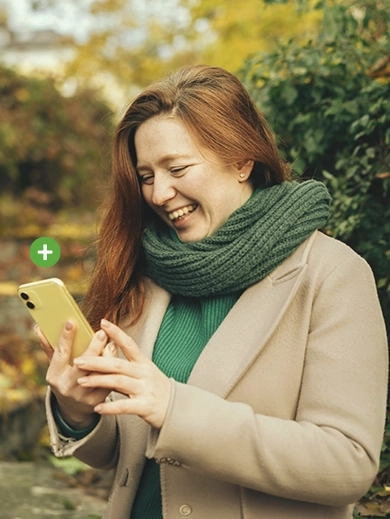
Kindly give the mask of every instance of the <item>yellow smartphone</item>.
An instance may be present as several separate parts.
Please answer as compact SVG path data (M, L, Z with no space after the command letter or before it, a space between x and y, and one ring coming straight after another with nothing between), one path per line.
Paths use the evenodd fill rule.
M51 278L43 280L19 285L18 294L34 320L39 326L52 347L55 348L62 329L67 320L71 320L76 327L76 332L71 359L81 355L86 349L94 334L92 329L73 297L63 282L57 278Z

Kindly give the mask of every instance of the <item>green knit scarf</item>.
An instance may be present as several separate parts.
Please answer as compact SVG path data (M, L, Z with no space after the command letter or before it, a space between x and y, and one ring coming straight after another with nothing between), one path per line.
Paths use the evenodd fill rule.
M163 223L154 222L146 230L143 237L143 247L146 258L145 272L148 277L171 293L197 297L228 294L238 290L242 290L264 278L288 257L292 254L295 249L317 229L325 225L329 215L330 195L323 184L314 180L309 180L302 183L295 182L287 182L267 188L256 190L249 200L229 217L225 224L212 235L196 242L183 243L178 240L175 232Z

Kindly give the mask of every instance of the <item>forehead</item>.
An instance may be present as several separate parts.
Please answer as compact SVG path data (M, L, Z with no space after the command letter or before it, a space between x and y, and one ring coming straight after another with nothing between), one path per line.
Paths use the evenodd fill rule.
M165 135L170 136L183 136L183 138L187 138L192 141L193 138L184 122L179 118L171 116L155 116L142 123L137 129L135 133L135 144L136 144L144 140L156 140Z
M189 130L185 123L176 117L168 116L163 117L158 116L147 120L139 126L134 135L134 144L138 160L145 156L162 152L167 153L189 153L198 154L202 152L201 148Z
M166 157L176 157L204 159L210 162L214 162L218 159L214 152L199 142L183 120L170 115L163 116L159 115L151 118L140 125L136 131L134 137L134 145L136 154L137 168L141 165L159 161Z

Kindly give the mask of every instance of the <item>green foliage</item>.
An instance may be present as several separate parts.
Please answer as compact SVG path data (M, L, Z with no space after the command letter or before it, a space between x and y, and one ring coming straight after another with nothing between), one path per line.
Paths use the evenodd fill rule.
M79 205L96 204L96 186L102 182L104 170L107 164L107 155L101 151L110 140L107 134L110 129L111 113L108 107L96 99L93 92L84 90L71 97L63 97L56 88L52 80L28 78L8 69L0 67L0 185L2 193L6 191L18 196L33 186L41 192L51 193L50 203L52 207L57 208L64 204Z
M78 473L82 471L89 470L89 466L81 461L74 457L61 458L57 458L54 456L50 455L49 458L50 463L55 467L60 469L66 474L70 476L74 476L78 474Z
M315 41L301 47L292 41L275 52L256 56L246 63L241 75L250 91L266 114L277 134L287 159L292 162L296 175L325 181L333 197L332 211L327 230L330 234L346 242L367 259L374 271L386 320L390 328L390 81L386 57L390 55L389 30L390 4L374 1L355 2L352 9L345 5L325 5L323 27Z

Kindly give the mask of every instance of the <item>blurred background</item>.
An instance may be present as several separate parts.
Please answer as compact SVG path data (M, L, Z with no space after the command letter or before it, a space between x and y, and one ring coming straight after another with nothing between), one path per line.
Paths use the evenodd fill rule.
M282 153L293 166L296 176L324 181L333 196L332 213L326 232L348 244L367 260L373 269L388 329L390 322L390 0L139 0L0 0L0 490L4 467L15 467L18 462L59 464L49 454L43 404L47 363L32 331L32 321L15 294L18 284L54 276L64 279L77 299L83 296L88 274L94 263L93 240L96 234L97 209L103 198L110 169L110 147L114 126L131 100L144 86L184 64L202 63L221 66L236 74L245 84L275 130ZM380 472L371 490L357 506L355 516L390 517L390 427L388 423L384 440ZM66 486L93 488L100 499L105 500L108 480L71 459L59 463ZM29 249L32 242L40 236L50 236L61 244L62 257L55 267L39 268L30 261ZM58 505L71 512L63 517L98 517L100 512L89 514L69 499Z

